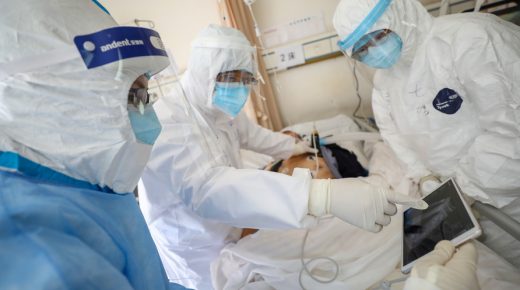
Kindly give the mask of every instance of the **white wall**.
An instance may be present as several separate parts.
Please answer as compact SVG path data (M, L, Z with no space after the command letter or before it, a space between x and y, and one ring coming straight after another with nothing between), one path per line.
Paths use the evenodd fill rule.
M202 28L212 23L216 24L220 23L217 0L150 0L146 1L138 0L99 0L100 3L104 5L119 24L133 24L134 19L145 19L155 21L155 28L161 35L166 47L171 50L181 71L183 71L186 67L190 51L190 46L191 42Z
M353 76L349 63L344 56L279 72L276 77L271 74L274 86L279 86L279 90L275 90L284 125L290 125L296 123L330 117L340 113L351 115L357 104L357 97L355 92ZM303 17L317 15L322 12L325 18L327 30L333 32L332 18L339 0L257 0L252 7L260 28L263 29ZM363 79L361 88L362 104L361 113L365 115L372 115L370 102L371 88Z

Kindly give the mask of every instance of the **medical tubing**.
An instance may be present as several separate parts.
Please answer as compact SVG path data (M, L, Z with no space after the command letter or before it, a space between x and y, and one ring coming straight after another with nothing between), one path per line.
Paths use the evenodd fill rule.
M408 278L408 276L405 276L403 277L388 281L389 280L385 280L381 282L380 287L375 290L377 290L381 289L382 290L391 290L392 285L398 283L406 281Z
M502 211L488 204L485 204L477 201L473 204L473 208L477 210L480 214L488 219L519 241L520 241L520 223L509 216Z
M304 260L304 252L305 246L310 230L311 229L307 229L302 243L300 258L302 264L302 268L299 273L299 277L298 280L299 284L302 289L306 290L303 284L302 278L303 276L303 272L306 272L309 276L311 278L315 281L319 283L326 284L334 282L337 278L339 274L339 269L340 267L337 261L330 257L318 257L310 259L306 262ZM319 260L326 260L332 263L335 268L335 272L332 278L328 279L321 279L317 277L313 274L311 272L307 267L309 264ZM318 225L321 220L321 218L318 219Z
M353 115L354 118L358 118L363 119L361 116L357 116L357 114L359 110L361 107L362 100L359 91L359 83L356 70L356 61L354 61L353 68L353 74L355 82L355 86L356 94L358 99L358 103L354 112Z
M249 1L245 1L246 5L247 5L250 12L251 17L253 22L255 33L256 36L259 42L260 46L262 50L265 49L263 43L261 36L261 32L251 6L254 1L250 1L250 3L247 2Z
M319 143L319 135L316 129L314 129L312 133L312 145L315 150L315 154L314 152L315 158L316 168L315 172L315 177L317 177L319 172L319 162L318 157L319 147L318 149Z

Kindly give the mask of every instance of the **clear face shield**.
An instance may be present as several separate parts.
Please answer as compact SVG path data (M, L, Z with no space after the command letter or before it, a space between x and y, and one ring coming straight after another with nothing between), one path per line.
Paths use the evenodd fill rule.
M178 130L175 134L174 145L184 152L190 162L184 167L177 170L186 170L179 176L184 176L184 180L179 180L180 185L188 180L200 180L207 179L209 174L215 169L223 166L241 168L242 162L239 155L238 140L234 137L233 128L229 125L230 120L238 116L243 109L251 93L258 86L256 61L254 56L255 50L243 36L236 33L234 29L219 27L210 27L204 31L205 35L197 38L192 44L193 48L189 66L176 90L175 94L161 99L160 103L164 103L180 114L175 117Z
M369 66L376 69L387 69L393 66L398 60L401 54L403 44L401 38L396 33L389 29L380 29L367 34L360 38L354 45L352 49L352 58Z
M387 69L393 66L399 59L403 45L402 40L395 32L390 29L381 29L373 31L374 26L391 4L392 0L380 0L358 26L348 35L344 38L338 41L338 45L341 51L348 57L350 57L374 69Z
M374 129L373 119L357 115L361 102L361 96L360 91L371 91L374 84L373 79L376 69L386 69L390 68L397 62L400 57L403 44L401 39L395 32L390 29L382 29L374 30L376 24L391 5L393 0L379 0L374 7L355 29L351 33L340 39L337 43L341 51L346 57L350 65L353 72L356 90L359 102L353 114L358 125L370 131ZM380 27L389 25L384 24L385 20L379 24ZM361 126L360 123L369 124ZM364 121L368 119L368 123Z
M155 30L139 27L115 27L91 34L75 37L74 41L88 69L106 65L118 60L118 70L117 75L128 77L127 81L132 81L122 93L126 92L126 98L129 118L132 129L137 141L147 145L153 145L160 133L161 129L160 123L152 105L157 99L148 93L148 79L169 65L169 60L160 36Z

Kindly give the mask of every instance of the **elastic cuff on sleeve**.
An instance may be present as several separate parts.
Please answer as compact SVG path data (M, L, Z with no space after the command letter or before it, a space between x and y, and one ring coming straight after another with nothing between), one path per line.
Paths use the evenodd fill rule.
M309 196L309 213L314 216L319 217L328 214L330 206L330 179L315 179L311 181L311 186Z

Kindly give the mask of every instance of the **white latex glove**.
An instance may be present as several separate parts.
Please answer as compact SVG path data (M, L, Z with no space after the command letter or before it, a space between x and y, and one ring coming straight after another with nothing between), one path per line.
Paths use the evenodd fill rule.
M452 243L448 241L441 241L436 245L434 250L418 260L416 264L412 269L410 278L406 282L404 290L420 289L429 290L450 290L454 289L461 290L480 290L476 274L477 252L474 243L470 242L463 244L457 252Z
M439 187L442 183L440 179L436 176L432 174L422 177L419 181L419 187L421 195L421 196L425 196L432 192Z
M318 152L318 150L307 145L306 142L302 141L298 141L298 142L294 144L294 146L292 156L295 156L300 155L306 153L310 153L314 154Z
M428 206L424 201L404 195L396 193L383 187L370 184L367 180L360 178L346 178L332 180L317 179L311 180L311 190L309 198L309 213L317 217L328 214L331 214L350 224L367 230L373 232L379 232L382 228L390 223L390 216L397 213L396 203L409 206L420 209L426 209Z

